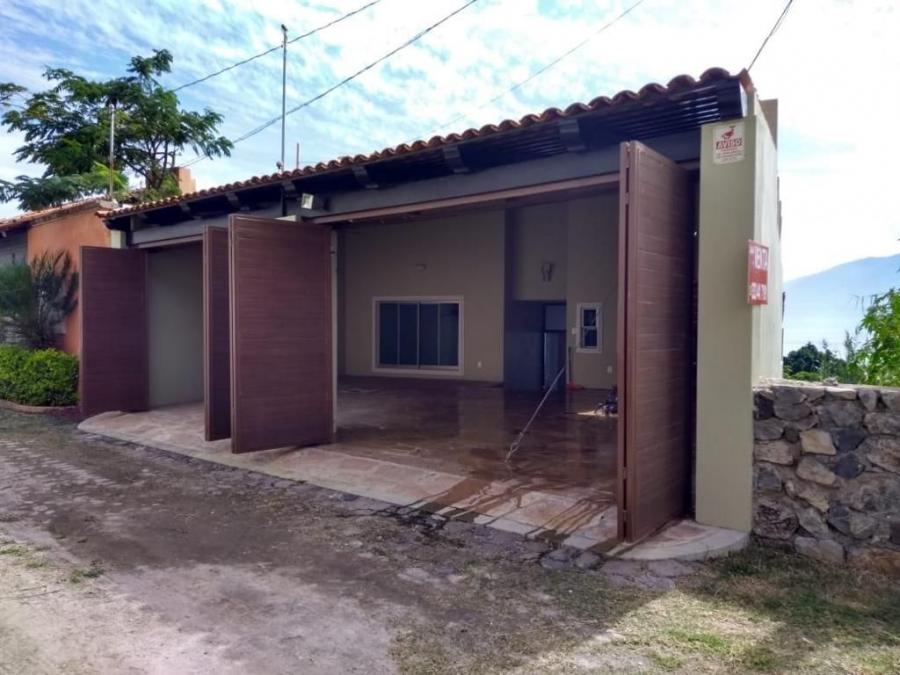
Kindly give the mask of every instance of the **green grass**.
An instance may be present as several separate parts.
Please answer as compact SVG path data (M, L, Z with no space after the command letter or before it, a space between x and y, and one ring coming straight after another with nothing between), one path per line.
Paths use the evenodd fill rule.
M103 575L105 571L102 567L93 564L88 568L84 569L78 568L74 569L70 572L69 579L70 583L78 584L87 579L94 579Z

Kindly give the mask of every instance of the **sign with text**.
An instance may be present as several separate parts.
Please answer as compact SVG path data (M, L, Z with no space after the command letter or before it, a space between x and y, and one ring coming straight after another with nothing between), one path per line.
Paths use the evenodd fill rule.
M714 127L713 149L714 153L713 158L714 164L727 164L742 161L745 156L745 138L743 121L719 125Z
M768 303L768 283L769 247L750 240L748 244L748 303L752 305L763 305Z

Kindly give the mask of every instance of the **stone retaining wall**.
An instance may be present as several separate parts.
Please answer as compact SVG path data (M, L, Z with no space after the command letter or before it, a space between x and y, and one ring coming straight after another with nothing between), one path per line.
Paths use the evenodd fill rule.
M776 381L757 387L754 392L754 533L761 538L791 544L799 553L828 562L861 567L900 576L900 390Z

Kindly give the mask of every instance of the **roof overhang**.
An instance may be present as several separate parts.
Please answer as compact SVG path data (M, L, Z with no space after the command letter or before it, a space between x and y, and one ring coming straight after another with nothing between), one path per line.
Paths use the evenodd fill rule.
M322 194L373 189L421 180L464 173L567 153L599 149L628 140L643 140L695 130L710 122L746 116L748 92L753 86L746 71L733 75L722 69L709 69L697 79L684 75L675 78L666 85L648 84L637 92L623 91L610 98L601 96L588 103L576 103L562 110L558 108L480 128L401 145L367 155L349 156L297 170L258 177L174 198L129 207L104 214L111 229L128 230L146 225L163 225L253 209L304 193Z

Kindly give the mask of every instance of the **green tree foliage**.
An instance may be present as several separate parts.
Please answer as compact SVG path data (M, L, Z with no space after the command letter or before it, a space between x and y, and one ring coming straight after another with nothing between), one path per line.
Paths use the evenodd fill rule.
M857 330L857 340L848 338L848 362L859 382L889 386L900 386L900 290L892 289L883 294L873 297Z
M791 351L783 360L785 377L802 380L817 381L833 377L847 382L848 370L847 362L836 355L830 348L827 342L823 341L821 349L810 342L796 350Z
M46 252L28 264L17 264L0 267L0 326L4 329L3 334L10 335L36 350L56 346L58 326L77 306L78 273L73 269L72 257L65 251Z
M223 116L209 109L199 112L181 110L177 95L159 84L157 77L171 71L172 55L166 50L155 50L151 57L132 57L126 76L102 81L90 80L67 69L48 68L43 75L52 86L47 90L31 94L20 108L11 108L0 118L0 122L8 131L23 133L25 143L14 152L18 161L42 164L46 170L41 178L18 177L15 182L0 182L0 200L18 200L21 208L32 209L55 205L106 190L106 183L99 182L104 169L108 178L108 143L111 117L108 103L113 102L116 109L114 162L117 169L127 171L143 180L145 188L136 193L136 198L143 200L178 193L178 186L172 175L179 154L187 148L208 156L229 156L233 143L216 132ZM23 92L23 88L11 83L0 83L0 104ZM119 176L118 185L121 190L123 181Z

